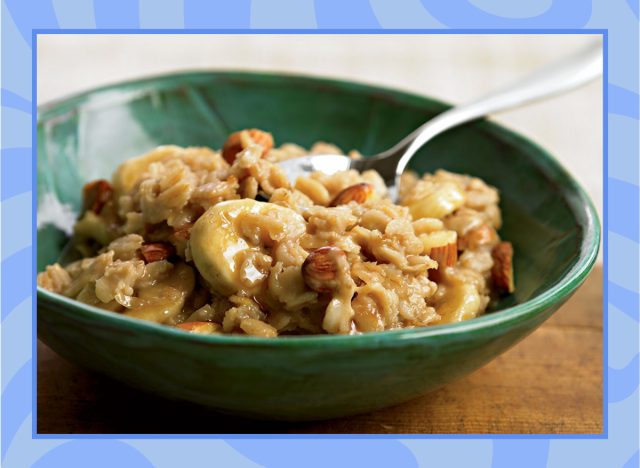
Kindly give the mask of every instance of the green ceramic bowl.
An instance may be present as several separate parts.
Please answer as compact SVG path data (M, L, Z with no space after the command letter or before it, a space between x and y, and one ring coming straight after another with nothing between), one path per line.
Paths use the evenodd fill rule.
M451 130L430 142L413 161L413 169L421 172L442 168L478 176L501 190L504 225L501 235L514 243L517 293L502 300L487 315L464 323L352 336L315 336L272 339L232 336L199 336L93 308L38 289L38 337L63 357L146 391L202 404L225 412L252 417L287 420L323 419L371 411L416 397L478 369L533 331L566 301L586 277L596 259L599 243L599 223L591 202L573 178L548 153L526 139L490 122L481 121ZM369 155L388 147L448 106L432 99L364 85L304 77L241 73L184 73L109 86L42 107L38 116L38 199L51 192L62 202L79 208L81 184L90 179L109 176L119 162L162 144L221 146L228 133L251 126L271 131L277 142L295 142L305 146L322 139ZM65 235L51 226L38 230L38 269L56 260L66 240Z

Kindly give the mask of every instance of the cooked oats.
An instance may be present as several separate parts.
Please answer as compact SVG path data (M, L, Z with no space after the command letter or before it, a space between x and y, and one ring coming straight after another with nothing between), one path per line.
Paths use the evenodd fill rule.
M483 313L496 289L491 272L499 271L502 282L513 279L510 263L494 268L495 261L511 257L492 254L501 242L497 232L501 224L498 191L477 178L441 170L420 177L412 173L403 174L400 204L389 201L383 179L374 171L346 171L331 175L316 173L289 182L276 162L311 153L345 154L330 143L318 142L308 151L294 143L272 148L273 139L268 133L253 129L232 134L223 151L192 147L163 146L120 165L110 183L101 179L85 186L84 210L75 226L73 244L84 258L63 267L56 263L37 275L38 286L101 308L201 334L226 333L271 337L280 335L331 333L348 334L433 325L471 319Z

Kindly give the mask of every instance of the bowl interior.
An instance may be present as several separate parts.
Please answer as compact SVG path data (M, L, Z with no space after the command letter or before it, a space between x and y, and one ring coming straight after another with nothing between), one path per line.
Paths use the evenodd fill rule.
M389 147L415 128L447 107L440 102L395 91L354 84L300 77L236 73L188 73L149 79L108 87L45 106L39 110L38 135L38 208L47 193L77 210L80 205L82 183L95 178L108 178L120 162L163 144L220 148L229 132L254 126L272 132L277 143L292 142L307 146L318 140L333 142L345 150L356 149L367 155ZM500 189L504 224L500 235L514 244L516 292L492 306L496 310L524 303L555 285L578 262L594 254L598 244L597 222L593 224L591 205L581 190L559 165L542 150L527 140L497 125L482 121L456 128L436 138L413 159L411 168L421 173L441 168L477 176ZM52 225L38 230L38 271L57 259L66 241L66 235Z

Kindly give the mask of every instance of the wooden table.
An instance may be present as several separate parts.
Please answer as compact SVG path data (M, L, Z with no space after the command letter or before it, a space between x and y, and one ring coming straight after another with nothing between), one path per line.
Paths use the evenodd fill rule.
M38 342L37 424L39 433L356 433L598 433L602 431L602 271L597 267L573 298L533 334L486 366L461 380L423 397L401 405L369 414L323 422L290 424L246 420L222 415L188 404L168 401L136 391L105 377L88 372L65 361L43 344Z

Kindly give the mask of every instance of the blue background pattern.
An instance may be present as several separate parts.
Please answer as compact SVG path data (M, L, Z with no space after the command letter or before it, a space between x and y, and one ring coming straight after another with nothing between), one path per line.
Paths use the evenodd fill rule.
M638 0L523 0L516 2L493 0L211 0L2 0L2 32L1 121L2 145L0 166L2 306L2 431L1 454L3 466L69 467L80 466L174 467L179 466L203 467L212 465L250 467L316 467L353 465L375 467L463 466L494 467L638 467L639 299L639 189ZM609 64L605 95L608 102L605 177L605 243L607 337L606 437L459 437L389 438L261 439L239 438L226 440L177 438L170 441L124 436L120 439L99 440L80 437L73 440L33 437L32 384L34 375L32 331L33 285L32 167L32 69L33 29L231 28L276 28L374 30L420 28L518 29L589 28L608 29Z

